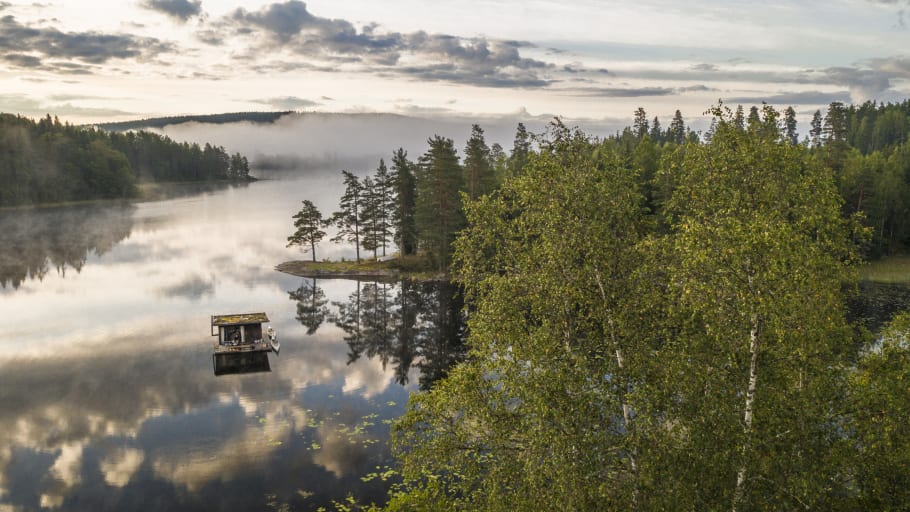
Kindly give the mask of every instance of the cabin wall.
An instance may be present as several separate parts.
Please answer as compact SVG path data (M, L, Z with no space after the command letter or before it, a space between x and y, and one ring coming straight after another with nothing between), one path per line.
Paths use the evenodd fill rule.
M261 324L252 324L250 325L244 325L244 338L245 342L250 343L256 340L262 340L262 328Z

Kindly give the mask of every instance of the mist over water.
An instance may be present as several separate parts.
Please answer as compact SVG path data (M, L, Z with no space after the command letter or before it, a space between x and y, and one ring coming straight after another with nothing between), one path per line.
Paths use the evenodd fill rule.
M386 441L390 420L402 414L408 394L429 380L424 375L441 375L459 349L448 345L462 331L454 324L444 337L433 319L446 316L433 313L455 292L338 280L305 280L274 271L275 264L306 256L284 246L301 199L312 199L324 213L334 209L342 185L333 172L298 172L293 180L268 180L240 186L177 187L170 199L141 203L109 203L0 213L0 316L5 334L0 345L0 510L267 510L283 507L309 511L352 493L365 501L382 500L387 483L361 481L361 477L391 462ZM210 314L266 311L282 342L280 356L268 355L268 370L214 376ZM406 317L423 341L404 341L397 331L377 331L363 316L353 323L342 311L367 311L390 327ZM354 254L350 248L324 242L317 257L337 258Z
M403 147L414 161L427 150L427 139L435 135L452 138L461 158L473 123L479 124L484 131L488 147L498 142L507 154L511 151L518 122L523 122L530 133L541 133L552 119L548 117L509 116L478 118L456 117L419 117L388 114L338 114L304 113L284 116L271 125L239 123L217 125L194 123L167 126L160 132L178 141L207 142L225 147L230 152L238 151L248 156L255 167L254 174L270 171L339 173L342 168L362 176L375 170L381 157L388 164L394 151ZM589 134L603 136L621 128L619 123L594 122L574 123L567 121L568 127L578 126Z

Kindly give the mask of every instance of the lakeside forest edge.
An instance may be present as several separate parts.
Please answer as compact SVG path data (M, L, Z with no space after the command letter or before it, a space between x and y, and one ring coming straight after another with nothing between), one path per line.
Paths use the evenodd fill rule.
M906 146L908 103L897 105L847 107L836 102L814 117L809 134L800 142L792 109L714 107L712 128L700 136L674 121L665 132L639 108L632 127L598 140L554 121L543 135L517 134L512 154L485 144L481 127L475 125L461 164L451 139L434 135L425 154L412 163L400 149L391 167L361 179L347 171L339 211L329 217L341 238L377 255L394 242L404 253L422 251L436 268L449 269L466 294L470 355L430 390L414 395L394 429L393 446L400 463L386 506L390 510L544 508L662 510L668 509L791 510L903 509L910 500L906 468L910 463L910 416L906 384L910 379L909 316L899 314L878 338L847 322L844 303L855 286L858 261L906 250L910 154ZM16 153L24 162L44 155L77 156L77 167L63 167L62 191L106 197L128 192L132 163L102 131L77 129L47 118L32 153ZM385 172L392 191L383 201L375 191ZM21 124L12 137L32 137Z

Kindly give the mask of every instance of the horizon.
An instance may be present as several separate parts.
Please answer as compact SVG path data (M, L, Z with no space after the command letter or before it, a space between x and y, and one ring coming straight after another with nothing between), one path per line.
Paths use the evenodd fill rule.
M289 110L307 113L370 113L430 117L543 119L557 116L573 122L615 126L629 125L635 108L643 107L651 118L669 119L678 108L690 125L703 125L704 111L719 100L731 105L768 103L780 109L793 105L802 123L833 101L858 104L865 101L900 102L910 96L910 58L900 51L910 43L902 2L874 0L764 4L702 2L681 6L662 0L604 5L590 0L563 5L541 2L529 4L508 0L475 0L431 6L412 0L376 5L370 2L193 0L101 1L88 6L57 3L0 2L0 84L0 110L37 118L49 113L74 124L96 124L148 118L240 112Z

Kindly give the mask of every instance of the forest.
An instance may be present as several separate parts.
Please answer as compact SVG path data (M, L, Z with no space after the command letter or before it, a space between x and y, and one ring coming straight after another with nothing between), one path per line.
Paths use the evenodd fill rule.
M337 231L332 241L354 244L357 261L361 260L361 249L375 257L388 255L393 243L403 255L424 254L430 266L443 271L450 266L454 239L466 225L462 200L472 201L499 188L508 179L522 175L533 147L548 144L548 140L530 132L519 122L512 147L508 154L499 143L487 145L482 127L474 125L461 159L452 139L436 135L428 139L426 152L413 161L402 148L393 153L390 167L382 159L374 172L362 178L348 170L341 171L346 193L340 198L338 211L324 217L309 200L295 217L296 232L288 239L290 244L309 248L316 262L316 245L327 235L322 229L332 225ZM800 158L817 160L831 169L845 216L853 216L869 230L859 250L865 259L875 259L907 251L910 244L910 146L906 143L910 126L910 100L897 104L865 103L858 106L832 102L825 113L815 111L807 135L799 136L795 110L791 107L775 115L782 140L800 149ZM647 217L658 230L665 229L665 205L675 189L680 156L687 145L710 144L717 120L705 134L689 129L678 109L664 129L658 117L650 118L642 107L635 111L633 125L605 138L592 138L592 152L615 155L621 166L632 173ZM731 111L729 123L740 131L755 130L762 125L761 108L753 105L747 112L741 105Z
M249 164L246 158L238 153L231 156L221 147L176 142L167 137L148 132L109 133L104 131L61 123L58 119L48 116L37 121L9 114L0 114L0 207L4 207L100 199L129 198L137 195L136 183L161 181L249 180Z
M268 124L273 123L283 116L293 113L293 111L285 111L273 112L242 112L218 114L200 115L173 116L152 118L133 121L102 123L97 126L106 131L120 132L153 128L163 128L167 126L193 122L211 124L220 124L246 122L262 124Z
M390 173L382 161L375 174L362 179L345 172L346 193L328 222L340 228L338 238L379 254L387 241L423 254L461 286L466 304L468 355L430 388L411 396L406 414L393 427L393 449L399 461L386 510L906 510L910 499L910 348L907 341L910 315L900 312L876 334L847 317L847 304L858 292L858 267L864 259L906 250L908 171L906 131L908 104L847 107L837 102L815 116L809 134L799 138L793 109L713 107L711 130L696 135L676 115L665 132L639 108L633 126L602 140L554 121L544 134L528 135L520 125L511 154L486 146L477 125L460 161L450 139L429 138L427 152L413 163L396 151ZM308 223L305 208L295 217L298 230L289 243L305 243ZM388 180L389 196L375 192Z

